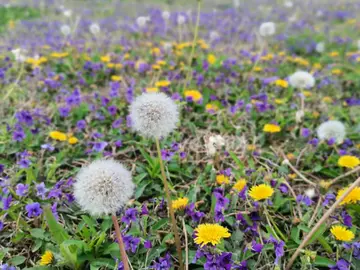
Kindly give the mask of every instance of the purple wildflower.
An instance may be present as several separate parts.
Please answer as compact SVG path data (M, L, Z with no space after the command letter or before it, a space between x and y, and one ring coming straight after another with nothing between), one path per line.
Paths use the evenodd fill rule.
M40 215L41 215L42 211L42 210L39 203L37 202L33 203L31 203L26 205L25 208L28 214L29 219L30 218L32 217L36 217Z

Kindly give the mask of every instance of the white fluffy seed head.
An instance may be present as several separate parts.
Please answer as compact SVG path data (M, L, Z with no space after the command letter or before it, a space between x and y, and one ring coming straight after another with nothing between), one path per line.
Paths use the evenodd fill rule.
M137 25L141 28L145 27L147 23L150 19L149 17L141 16L137 18L136 21Z
M131 174L122 164L114 160L97 160L80 170L76 177L76 181L74 185L74 195L76 200L83 210L88 212L93 216L99 216L103 215L114 214L123 207L124 207L133 195L135 187Z
M66 36L70 35L71 31L71 30L70 26L66 25L62 25L60 29L61 33L65 36Z
M210 37L210 41L212 42L220 38L220 34L216 31L211 31L209 37Z
M288 8L292 8L294 4L293 3L292 1L285 1L284 4L285 7Z
M63 15L66 17L71 17L72 15L72 10L68 9L63 11Z
M99 34L101 29L100 30L100 26L96 23L92 23L89 27L90 32L94 35L95 35Z
M316 193L314 188L310 188L306 190L305 191L305 195L311 199L315 197Z
M266 23L262 23L259 28L259 32L262 37L266 37L274 35L276 31L276 27L275 23L271 22L264 22Z
M133 129L141 135L145 137L154 138L166 137L170 133L175 129L177 124L179 120L179 111L178 106L173 100L163 93L144 93L140 96L138 96L130 106L130 116Z
M289 77L289 81L290 85L296 88L303 89L311 88L314 87L315 83L315 79L312 74L309 73L305 71L297 71Z
M338 144L342 143L345 138L346 134L346 129L343 123L339 121L334 120L330 120L321 124L317 129L317 134L319 139L322 140L328 140L332 138L335 138Z
M241 3L240 0L233 0L233 4L235 8L239 8Z
M168 20L170 17L170 12L168 11L163 11L162 13L162 17L164 20Z
M177 18L177 23L180 25L184 24L186 20L185 16L181 15L178 15Z
M323 42L319 42L318 44L317 42L316 48L315 48L318 53L323 53L325 50L325 43Z

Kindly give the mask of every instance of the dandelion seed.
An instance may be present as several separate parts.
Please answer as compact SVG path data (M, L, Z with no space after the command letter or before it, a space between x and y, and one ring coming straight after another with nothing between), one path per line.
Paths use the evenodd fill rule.
M100 30L100 26L96 23L92 23L89 27L90 32L94 35L95 35L95 36L99 34L101 29Z
M70 26L66 25L62 25L60 29L61 33L65 36L69 36L71 32L71 30Z
M262 37L268 37L274 35L276 31L276 27L275 23L271 22L264 22L266 23L262 23L259 28L259 32Z
M322 140L328 140L332 138L335 138L338 144L342 143L345 138L346 134L346 132L344 124L339 121L331 120L321 124L317 129L317 134L319 139Z
M290 85L294 87L294 88L305 89L314 87L315 83L315 78L309 73L305 71L297 71L289 77L289 81Z

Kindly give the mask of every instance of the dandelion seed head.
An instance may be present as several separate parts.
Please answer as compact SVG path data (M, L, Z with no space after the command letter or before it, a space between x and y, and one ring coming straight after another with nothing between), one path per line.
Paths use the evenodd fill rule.
M312 74L309 73L305 71L297 71L289 77L289 81L290 85L296 88L303 89L312 88L315 84L315 79Z
M99 216L103 215L114 214L124 206L133 195L135 187L134 182L133 184L131 173L120 163L114 160L97 160L80 170L76 177L76 181L74 185L74 195L76 200L83 210L87 211L93 216Z
M177 104L170 98L163 93L145 93L138 97L137 97L130 107L130 115L132 122L133 126L132 126L135 131L140 133L144 137L156 138L165 137L175 129L176 125L179 120L179 112Z
M344 124L339 121L334 120L330 120L323 123L317 128L317 134L319 139L322 140L328 140L332 138L335 138L338 144L342 143L345 138L346 134L346 130Z
M275 23L271 22L264 22L266 23L262 23L259 28L259 32L262 37L266 37L274 35L276 31L276 27Z

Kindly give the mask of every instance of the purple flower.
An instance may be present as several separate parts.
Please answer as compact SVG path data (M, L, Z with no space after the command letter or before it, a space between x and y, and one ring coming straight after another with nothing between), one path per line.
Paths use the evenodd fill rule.
M341 216L343 220L344 225L348 227L352 227L352 217L344 210L343 212L342 210Z
M143 204L141 210L141 215L149 215L149 212L146 204Z
M84 120L79 120L76 125L78 129L80 129L81 130L86 128L86 121Z
M13 140L16 141L20 142L24 140L26 137L26 136L23 130L21 129L17 130L16 129L13 133Z
M32 217L36 217L40 215L41 215L42 211L42 210L39 203L37 202L33 203L31 203L26 205L25 208L28 214L29 219L30 218Z
M257 253L261 253L262 249L263 249L263 245L259 243L255 243L257 242L253 240L252 243L252 249L251 247L252 251L253 251Z
M170 161L172 158L174 154L174 153L165 149L161 150L161 155L163 160L166 161Z
M336 142L336 138L330 138L327 142L328 145L331 146Z
M187 158L185 157L188 155L184 152L180 152L179 155L181 159Z
M122 141L121 140L117 140L116 142L115 140L115 146L119 148L123 145Z
M341 260L338 260L335 266L329 266L329 269L334 270L349 270L350 268L350 263L344 259L339 259Z
M21 160L16 163L18 164L20 168L24 169L29 167L31 163L30 160L26 159L27 158L22 158Z
M42 182L41 183L36 185L37 194L35 195L43 197L41 198L44 199L45 195L45 194L47 191L46 186L45 188L45 184L46 183Z
M329 193L325 195L325 199L322 205L323 206L327 206L330 202L331 200L335 200L336 198L336 197L333 193Z
M275 250L275 257L276 255L275 262L273 262L277 265L279 264L279 260L284 254L284 248L285 244L284 242L280 240L276 240L273 236L270 236L269 240L266 242L271 243L273 243Z
M283 194L287 194L288 193L288 189L287 184L286 186L283 182L281 185L280 183L279 189Z
M166 257L161 257L156 260L158 261L154 261L152 265L151 264L150 269L159 270L170 270L172 266L170 254L168 253L164 256Z
M109 106L108 109L109 114L113 116L114 115L115 115L117 111L117 107L113 105L111 106Z
M296 200L299 204L300 202L304 203L307 206L311 206L313 202L308 196L304 195L297 195Z
M70 112L70 108L66 107L60 107L59 109L59 113L61 117L65 117L64 118L68 116Z
M314 139L311 139L308 143L315 147L318 145L319 141L317 138L312 138Z
M215 196L216 200L216 204L215 208L217 208L221 209L226 208L230 201L228 198L224 197L221 193L217 192L214 192L213 195Z
M132 252L135 253L137 248L140 241L140 238L137 238L130 235L126 236L123 237L123 238L126 250L130 250L130 248Z
M309 137L311 132L310 131L308 128L302 128L301 131L301 136L305 138Z
M0 164L0 174L4 172L5 166L2 164Z
M147 249L151 249L152 248L152 244L150 240L146 240L144 243L144 247Z
M107 142L97 142L93 144L93 146L92 150L98 152L102 152L108 144Z
M44 144L40 146L42 147L40 148L47 150L49 150L51 153L55 148L55 147L49 144Z
M28 191L29 185L20 183L18 185L17 183L16 190L16 194L21 197L25 196Z
M124 216L122 217L121 221L127 224L128 225L132 222L130 221L136 222L137 217L138 213L137 209L135 208L129 208L131 209L127 209Z
M10 207L12 200L12 195L7 196L9 197L4 197L2 200L3 206L3 210L8 210Z
M51 207L52 214L53 214L56 220L58 220L57 205L56 201Z

